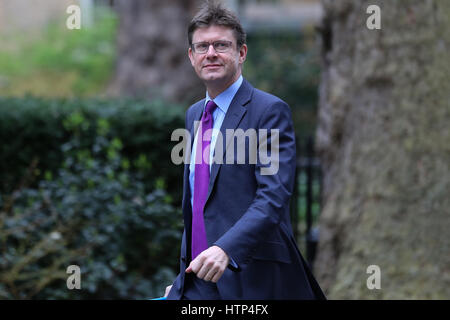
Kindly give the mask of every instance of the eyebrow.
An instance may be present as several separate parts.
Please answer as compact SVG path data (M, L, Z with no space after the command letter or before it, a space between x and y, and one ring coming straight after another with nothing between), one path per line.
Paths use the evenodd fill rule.
M208 41L205 40L203 41L192 42L195 43L209 43L221 41L232 42L231 40L221 39L218 40Z

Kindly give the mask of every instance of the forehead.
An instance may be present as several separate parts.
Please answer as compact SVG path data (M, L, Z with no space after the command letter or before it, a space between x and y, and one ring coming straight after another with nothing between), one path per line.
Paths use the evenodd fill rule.
M234 35L232 29L228 27L215 25L210 25L212 26L198 28L194 31L192 39L193 42L213 41L220 40L227 40L231 41L235 40Z

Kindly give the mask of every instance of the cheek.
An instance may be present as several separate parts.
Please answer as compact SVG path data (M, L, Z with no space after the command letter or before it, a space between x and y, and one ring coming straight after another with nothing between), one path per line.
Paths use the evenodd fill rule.
M231 69L231 68L235 69L238 64L238 61L234 58L236 57L229 57L225 60L224 58L225 66L227 69Z
M202 63L201 59L198 59L194 60L194 68L198 71L202 70L201 69Z

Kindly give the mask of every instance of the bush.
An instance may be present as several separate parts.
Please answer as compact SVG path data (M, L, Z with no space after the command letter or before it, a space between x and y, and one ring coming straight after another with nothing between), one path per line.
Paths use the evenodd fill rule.
M165 287L173 281L178 264L179 244L181 236L182 220L180 210L172 207L170 197L160 187L147 194L143 183L129 169L129 160L121 156L122 141L111 133L109 122L104 119L98 120L95 127L96 134L92 145L84 146L88 127L73 115L64 122L65 129L73 132L72 139L62 146L63 164L54 179L50 174L40 182L38 188L24 188L0 199L0 298L26 299L30 298L45 299L75 298L80 299L107 299L116 298L137 299L161 296ZM73 263L81 268L81 290L68 290L66 286L67 277L66 268Z
M79 143L82 148L92 148L97 131L111 130L111 135L120 139L123 145L121 152L128 162L129 170L139 175L145 186L146 193L152 191L156 186L165 187L175 202L181 202L181 194L183 167L174 165L170 160L171 150L174 144L169 141L173 130L184 127L184 109L179 106L165 103L161 101L123 100L89 99L59 99L49 100L31 97L19 98L0 98L0 140L8 142L0 144L0 192L9 194L23 183L19 178L25 175L28 167L35 161L36 165L30 177L34 181L42 180L46 175L55 175L63 159L62 145L68 141L76 130L84 132ZM31 187L38 187L35 182Z

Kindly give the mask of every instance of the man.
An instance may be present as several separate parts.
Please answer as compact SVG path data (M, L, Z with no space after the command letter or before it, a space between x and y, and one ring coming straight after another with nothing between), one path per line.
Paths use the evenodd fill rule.
M186 128L191 134L192 153L189 164L185 164L183 199L184 230L181 248L180 273L172 285L166 288L167 299L325 299L324 295L303 259L295 243L289 217L289 203L294 184L296 160L295 139L291 114L288 105L277 97L253 88L241 75L247 52L246 35L234 14L215 3L209 1L192 20L188 30L189 49L188 54L193 67L206 86L206 98L191 106L186 113ZM270 165L260 159L255 163L251 163L249 154L245 156L246 163L237 163L238 152L234 149L235 144L219 143L220 136L225 137L227 131L236 129L277 132L258 141L258 156L263 144L277 156L278 165L274 171L264 174L262 170ZM218 160L222 157L228 161L211 161L213 155L219 154Z

